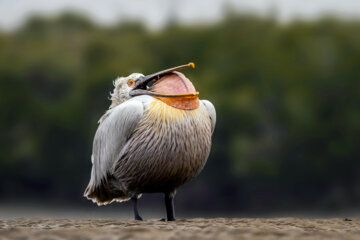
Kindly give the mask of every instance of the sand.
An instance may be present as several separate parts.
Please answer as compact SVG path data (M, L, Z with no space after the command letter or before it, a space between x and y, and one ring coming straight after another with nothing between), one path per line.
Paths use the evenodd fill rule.
M0 239L37 239L41 240L50 239L58 240L63 239L77 239L81 240L90 239L179 239L249 239L253 240L284 239L360 239L360 219L341 219L337 218L327 219L276 218L215 218L209 219L198 218L194 219L178 220L175 222L163 222L159 220L147 220L142 222L131 220L98 219L88 220L60 219L26 219L0 220Z

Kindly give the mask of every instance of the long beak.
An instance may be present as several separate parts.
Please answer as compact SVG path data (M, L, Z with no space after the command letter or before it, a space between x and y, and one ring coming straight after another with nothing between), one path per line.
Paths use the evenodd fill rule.
M139 78L135 83L135 85L134 90L140 88L140 87L145 85L150 81L156 78L159 79L165 75L171 73L171 72L183 69L188 68L188 67L195 68L195 64L192 62L189 63L184 65L182 65L178 66L164 70Z

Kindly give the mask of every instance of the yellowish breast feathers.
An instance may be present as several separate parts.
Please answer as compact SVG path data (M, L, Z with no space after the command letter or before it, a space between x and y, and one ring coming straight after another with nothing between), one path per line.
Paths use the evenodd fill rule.
M157 100L157 99L150 103L150 105L148 111L148 116L152 119L156 119L169 122L185 120L187 118L191 118L195 119L203 117L207 115L206 111L201 105L199 108L192 110L184 110L172 107L161 101L162 100Z

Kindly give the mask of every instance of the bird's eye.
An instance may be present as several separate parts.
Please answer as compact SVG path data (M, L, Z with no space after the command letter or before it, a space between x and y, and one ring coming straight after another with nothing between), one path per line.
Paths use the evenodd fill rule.
M130 79L130 81L129 79L127 83L129 87L130 87L134 86L135 82L134 80Z

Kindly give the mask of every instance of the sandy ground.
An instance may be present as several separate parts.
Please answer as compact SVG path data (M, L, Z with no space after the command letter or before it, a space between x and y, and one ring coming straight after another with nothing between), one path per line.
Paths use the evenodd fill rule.
M175 222L163 222L159 220L148 220L141 222L130 220L97 219L91 220L57 219L26 219L0 220L0 239L37 239L41 240L50 239L58 240L63 239L77 239L81 240L90 239L200 239L219 239L223 240L230 239L297 239L360 239L360 219L341 219L337 218L327 219L276 218L218 218L206 219L198 218L196 219L178 220Z

